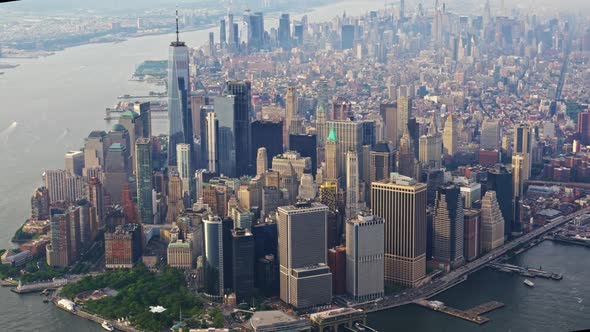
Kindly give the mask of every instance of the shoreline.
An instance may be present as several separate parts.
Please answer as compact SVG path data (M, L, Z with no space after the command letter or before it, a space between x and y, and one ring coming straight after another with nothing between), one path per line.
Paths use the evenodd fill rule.
M51 301L55 307L73 315L87 320L95 322L100 325L106 321L111 323L116 330L127 332L142 332L142 331L132 326L124 325L116 321L111 321L102 317L98 315L89 313L75 308L72 311L62 306L58 303L62 298L54 296Z

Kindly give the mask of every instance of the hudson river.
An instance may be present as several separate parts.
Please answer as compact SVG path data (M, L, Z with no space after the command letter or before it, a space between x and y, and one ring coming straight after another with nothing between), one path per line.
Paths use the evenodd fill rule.
M35 188L42 184L41 175L43 169L64 168L63 154L70 149L79 149L90 130L108 128L104 121L104 108L114 106L117 96L124 94L138 94L161 90L160 87L129 81L136 65L145 60L165 60L172 35L160 35L132 39L120 43L92 44L71 48L46 58L34 59L1 59L20 67L7 70L0 77L0 175L0 247L8 247L11 236L30 213L29 198ZM590 301L590 262L588 249L545 242L515 259L520 265L541 266L545 269L564 274L564 279L559 282L535 279L536 287L527 289L520 277L504 275L487 269L474 274L464 283L440 295L436 299L458 308L467 308L491 300L501 301L507 306L489 314L490 322L482 327L416 306L409 306L370 315L368 324L382 331L561 331L590 328L590 309L585 307ZM38 294L19 296L4 288L0 288L0 331L102 331L100 326L69 314L41 301ZM326 21L345 10L348 15L357 15L373 9L383 8L385 1L358 0L317 8L308 13L311 22ZM181 38L190 46L204 45L212 29L183 33Z

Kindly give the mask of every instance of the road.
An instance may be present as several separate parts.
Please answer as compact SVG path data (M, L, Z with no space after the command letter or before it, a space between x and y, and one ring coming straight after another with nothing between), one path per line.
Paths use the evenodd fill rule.
M370 312L384 310L412 303L416 301L432 297L448 289L465 280L468 275L482 268L487 264L503 256L509 251L534 239L570 221L580 215L590 212L590 206L569 215L556 218L551 222L540 228L534 230L494 250L475 260L468 263L436 280L422 286L408 290L401 294L387 297L381 301L368 304L353 305L353 307Z

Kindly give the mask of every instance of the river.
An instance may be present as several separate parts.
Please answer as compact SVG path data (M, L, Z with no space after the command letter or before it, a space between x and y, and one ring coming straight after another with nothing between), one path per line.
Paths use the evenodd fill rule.
M3 70L5 75L0 75L0 171L2 177L0 184L0 248L10 246L10 239L15 231L30 214L30 197L36 187L42 184L41 175L44 169L64 168L64 154L71 149L79 149L89 132L96 129L105 129L109 126L103 121L105 108L115 105L117 96L124 94L144 94L150 91L161 91L161 87L130 81L136 65L145 60L167 59L168 46L174 36L169 34L134 38L118 43L90 44L66 49L48 57L33 59L3 59L1 61L21 65L17 68ZM83 331L102 330L97 325L70 315L47 304L43 304L38 295L19 296L2 287L0 291L0 331ZM346 11L347 15L359 15L371 10L383 8L385 2L381 0L349 0L308 10L307 14L310 22L321 22L330 20L336 15ZM209 31L218 32L218 28L181 33L181 37L189 46L196 47L207 43ZM277 26L276 18L268 18L266 26ZM299 19L303 14L295 14L292 18Z
M369 315L368 324L380 331L451 331L455 332L480 331L511 331L518 332L529 331L534 332L569 331L590 329L590 269L588 265L590 250L580 246L566 245L545 241L532 249L512 259L510 263L522 266L541 267L545 270L563 274L563 279L559 281L548 280L539 278L531 279L535 284L535 288L529 288L523 284L524 277L510 275L486 268L470 275L465 282L433 298L458 309L467 309L492 300L503 302L505 307L484 315L492 320L481 326L415 305L409 305Z

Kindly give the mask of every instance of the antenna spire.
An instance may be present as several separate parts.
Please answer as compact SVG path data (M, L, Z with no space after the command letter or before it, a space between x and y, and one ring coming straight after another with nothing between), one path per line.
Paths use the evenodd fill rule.
M178 9L176 9L176 40L178 44L179 41L179 24L178 13Z

